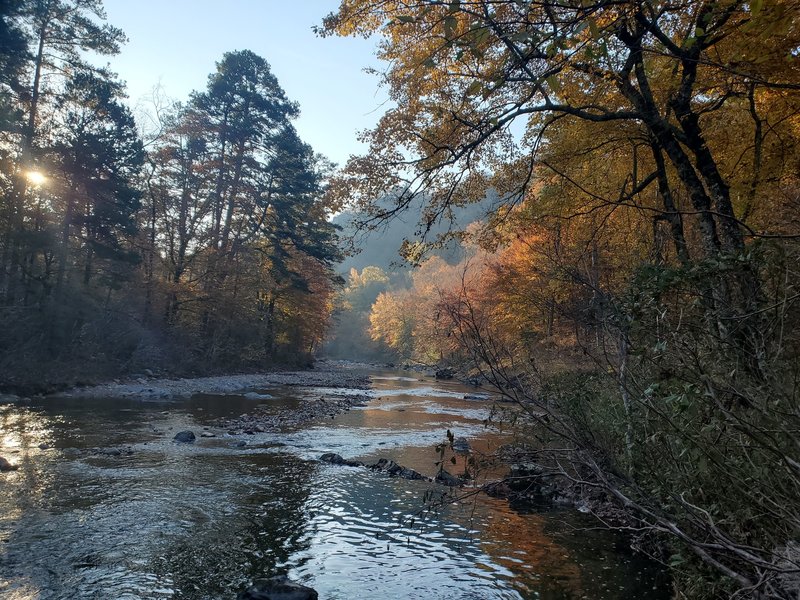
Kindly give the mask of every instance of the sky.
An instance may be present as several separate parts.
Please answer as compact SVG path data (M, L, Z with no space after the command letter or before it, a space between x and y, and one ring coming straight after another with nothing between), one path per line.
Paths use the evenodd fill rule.
M350 155L364 152L364 145L357 141L357 132L372 127L387 108L387 92L379 87L379 77L363 72L366 67L381 68L373 52L376 41L359 38L318 38L311 29L325 16L338 8L338 0L150 0L104 0L108 22L124 31L129 39L119 55L107 59L111 67L127 84L131 106L147 105L159 84L170 99L185 101L192 90L202 90L217 61L228 51L248 49L265 58L289 98L300 103L301 115L294 123L302 139L341 166Z

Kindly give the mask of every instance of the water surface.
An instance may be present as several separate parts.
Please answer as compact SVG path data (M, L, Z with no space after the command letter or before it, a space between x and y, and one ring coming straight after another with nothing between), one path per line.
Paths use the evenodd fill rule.
M326 465L316 460L325 451L368 462L384 456L428 475L436 474L437 447L447 430L469 439L475 451L491 451L507 438L484 423L490 417L491 401L463 400L464 394L475 392L460 385L402 373L373 373L372 400L364 407L285 432L233 437L213 428L216 418L239 416L262 404L277 412L303 402L304 398L339 392L328 389L274 387L255 391L272 394L273 400L249 400L241 396L199 396L173 403L75 399L52 400L27 406L0 405L0 454L21 465L19 471L0 475L0 597L14 600L92 598L231 599L253 579L283 573L318 590L322 599L382 598L459 599L669 599L662 570L630 552L624 539L597 529L593 520L572 510L514 511L504 501L475 496L426 512L430 499L441 499L446 489L429 483L394 479L364 469ZM175 432L190 428L199 434L207 426L221 435L184 446L171 441ZM463 457L451 471L464 468ZM235 447L244 438L248 446Z

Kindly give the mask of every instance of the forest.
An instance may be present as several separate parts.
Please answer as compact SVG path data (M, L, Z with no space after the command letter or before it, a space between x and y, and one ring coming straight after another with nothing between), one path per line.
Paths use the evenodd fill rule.
M378 76L391 101L374 129L361 133L368 149L338 168L301 140L292 124L300 107L283 92L266 59L244 49L222 55L207 83L183 102L155 102L150 121L138 124L124 100L125 88L108 69L94 66L85 55L114 56L125 34L105 22L101 0L4 0L0 30L0 386L10 389L102 380L147 370L197 374L260 370L279 364L309 365L325 348L333 356L452 368L495 389L521 409L513 425L531 462L599 495L626 515L624 521L603 523L633 535L635 545L672 569L676 598L797 598L800 566L800 1L788 0L346 0L317 27L318 35L373 38L385 69Z
M4 386L49 385L90 381L165 367L183 373L247 369L275 362L306 363L321 340L328 320L328 305L337 278L331 267L341 255L322 191L330 164L299 138L292 124L300 108L286 96L265 59L247 50L224 54L205 85L183 103L156 97L145 121L137 123L124 99L126 90L109 69L95 67L86 56L114 56L126 38L122 31L106 23L101 0L8 1L3 1L0 58L0 191L3 201L0 210L0 381Z
M800 132L800 5L792 1L515 1L390 2L345 0L320 30L325 35L378 36L378 55L389 65L382 79L395 105L366 136L370 149L335 175L332 193L357 205L363 227L378 227L423 199L416 235L403 242L404 257L418 267L398 283L379 264L351 271L345 300L357 307L374 302L361 313L371 340L404 360L469 366L526 409L518 426L532 446L532 460L606 496L632 516L642 547L664 539L670 549L662 559L675 571L678 597L795 598L800 551L800 489L798 375L798 136ZM433 229L488 194L498 197L483 219L465 227ZM456 239L462 246L461 259L445 260L436 250Z

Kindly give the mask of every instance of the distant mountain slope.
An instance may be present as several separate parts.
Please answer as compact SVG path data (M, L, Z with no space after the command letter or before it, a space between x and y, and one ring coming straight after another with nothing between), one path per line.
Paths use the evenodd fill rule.
M408 266L402 263L399 251L404 239L414 240L418 238L419 222L422 200L415 206L410 208L387 224L372 231L356 232L353 222L356 215L351 212L344 212L334 218L333 222L343 228L341 235L347 237L355 235L354 244L360 252L346 258L338 268L339 273L347 275L352 267L360 271L367 266L377 266L386 271L406 270ZM480 202L455 209L455 219L453 223L445 222L437 224L428 235L428 239L432 241L439 235L446 232L450 228L459 230L476 221L483 220L488 210L497 204L498 198L493 192ZM459 247L454 241L445 248L434 252L449 262L459 261Z

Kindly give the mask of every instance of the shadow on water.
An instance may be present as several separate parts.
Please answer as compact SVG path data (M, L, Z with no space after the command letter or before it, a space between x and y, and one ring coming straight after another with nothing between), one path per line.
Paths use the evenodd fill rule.
M246 436L247 446L235 447L239 439L214 428L215 419L251 412L256 406L272 411L288 410L309 397L344 392L333 390L274 387L249 397L200 395L180 402L162 403L68 399L27 406L0 406L0 454L20 465L19 471L0 475L0 597L16 600L84 598L231 598L252 579L282 572L319 590L321 599L392 598L603 599L668 598L668 584L661 569L630 553L624 540L593 528L594 523L574 511L515 511L504 502L487 498L453 503L427 515L420 513L429 490L444 491L430 483L392 479L363 469L325 465L315 459L329 450L364 462L385 456L431 476L436 470L434 448L448 429L469 439L475 450L492 450L507 438L484 427L492 402L463 400L469 388L405 374L375 374L369 405L292 431ZM193 446L172 443L178 430L213 430L217 438L199 438Z

